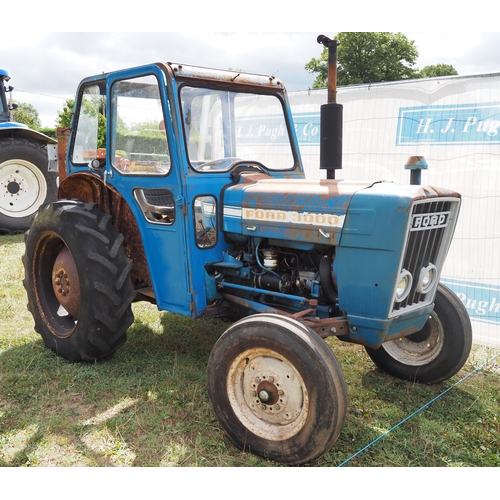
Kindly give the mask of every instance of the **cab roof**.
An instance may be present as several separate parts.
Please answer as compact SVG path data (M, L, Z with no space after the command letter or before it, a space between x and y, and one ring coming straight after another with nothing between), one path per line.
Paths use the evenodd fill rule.
M274 76L270 76L246 73L241 71L229 70L223 70L194 66L178 63L167 62L166 64L171 70L176 77L184 79L192 79L203 80L222 83L236 84L266 87L270 89L280 90L284 90L284 86L282 82Z

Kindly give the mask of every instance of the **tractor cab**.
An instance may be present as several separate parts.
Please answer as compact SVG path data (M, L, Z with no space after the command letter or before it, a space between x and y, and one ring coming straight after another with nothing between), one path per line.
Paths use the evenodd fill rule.
M222 201L225 189L238 181L243 172L255 173L269 179L304 179L284 86L273 78L171 64L155 64L83 80L78 90L71 135L68 146L66 170L60 169L60 197L81 197L88 193L87 199L94 200L95 191L111 193L112 204L123 204L130 213L129 222L123 229L131 249L141 241L142 267L135 265L135 281L138 292L153 299L159 307L183 314L204 315L216 296L213 284L206 294L206 263L217 262L229 247L221 232ZM162 272L148 272L148 267Z

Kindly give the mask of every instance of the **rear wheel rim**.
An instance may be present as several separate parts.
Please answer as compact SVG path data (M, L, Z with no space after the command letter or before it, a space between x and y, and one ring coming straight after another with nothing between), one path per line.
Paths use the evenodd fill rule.
M52 284L54 293L61 306L68 314L74 318L78 318L80 309L81 297L80 284L76 264L72 255L68 248L65 245L58 254L54 263L52 274Z
M38 167L32 163L24 160L17 159L6 161L0 164L0 213L13 218L20 218L29 216L36 212L40 206L45 201L47 194L47 183L42 173Z
M65 306L75 315L79 315L81 294L76 265L70 251L62 239L56 233L46 232L38 240L35 247L33 257L33 272L35 292L39 306L43 313L46 325L54 336L61 338L66 338L72 335L78 322L78 316L72 316ZM61 287L61 278L66 281L70 276L70 282ZM70 289L72 294L67 294ZM62 270L63 275L59 276Z

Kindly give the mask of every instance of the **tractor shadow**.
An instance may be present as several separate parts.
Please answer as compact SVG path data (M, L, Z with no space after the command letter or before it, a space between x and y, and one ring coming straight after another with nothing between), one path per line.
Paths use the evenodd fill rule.
M264 466L273 464L234 448L217 425L206 391L206 367L211 348L229 324L218 320L194 320L166 313L156 313L152 321L144 321L139 315L127 333L128 339L124 346L107 359L96 363L70 363L47 350L41 341L30 342L4 351L0 356L0 374L3 381L0 391L0 466L180 466Z

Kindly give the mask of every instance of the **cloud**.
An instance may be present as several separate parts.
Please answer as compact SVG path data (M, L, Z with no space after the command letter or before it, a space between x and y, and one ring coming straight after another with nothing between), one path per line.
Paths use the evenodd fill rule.
M44 126L54 126L57 112L62 110L65 100L75 94L78 84L83 78L91 75L159 61L164 62L169 61L225 69L232 68L254 73L274 75L285 83L289 91L308 90L315 78L303 68L311 58L320 56L322 48L316 41L317 34L323 33L333 38L335 32L216 32L137 32L87 32L43 33L33 30L19 39L7 36L0 47L1 65L11 73L15 99L33 104L39 112ZM461 75L500 72L500 54L496 49L500 44L500 33L466 33L459 31L450 33L406 33L411 40L415 40L420 56L417 62L419 68L431 64L445 63L453 65Z
M500 33L491 33L469 32L459 31L455 32L411 33L406 33L409 39L414 41L420 55L417 66L421 68L427 65L442 63L453 65L460 75L464 76L468 75L500 72L500 53L494 48L500 46Z
M170 61L224 69L233 68L261 74L273 74L284 81L289 90L307 89L315 78L304 70L304 66L312 57L316 57L322 52L316 41L317 33L207 33L196 35L189 33L48 33L28 38L20 45L6 45L0 49L3 67L9 71L16 90L15 99L33 104L39 112L44 126L53 126L58 111L62 110L65 100L75 94L79 82L85 77L92 75L159 61L163 62Z

